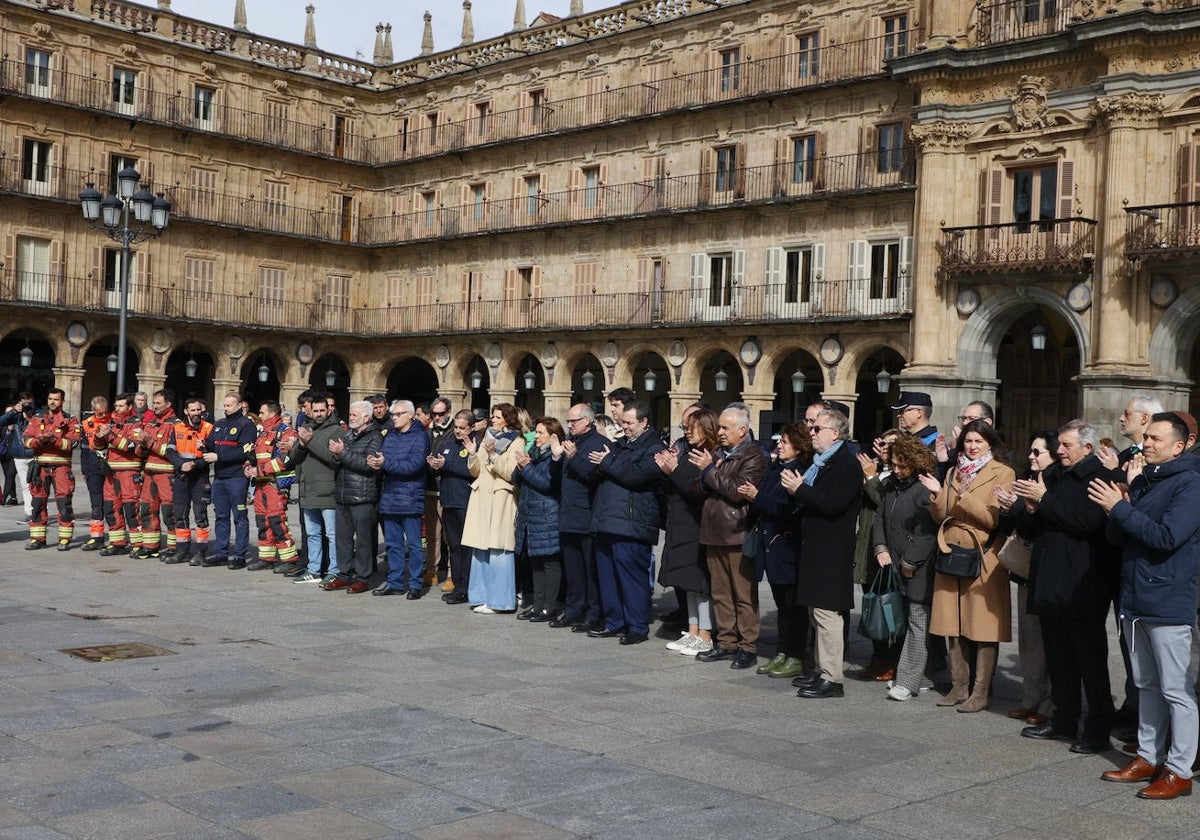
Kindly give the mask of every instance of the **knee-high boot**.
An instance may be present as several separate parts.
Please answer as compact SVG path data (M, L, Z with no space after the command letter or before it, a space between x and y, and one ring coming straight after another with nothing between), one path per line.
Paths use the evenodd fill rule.
M952 687L949 693L935 704L939 706L956 706L968 699L969 666L965 658L963 640L955 636L946 637L948 653L949 667L952 683Z
M978 642L976 646L976 671L974 688L969 698L963 703L957 707L957 711L966 713L982 711L988 707L989 703L991 685L997 663L998 651L998 643L990 643Z

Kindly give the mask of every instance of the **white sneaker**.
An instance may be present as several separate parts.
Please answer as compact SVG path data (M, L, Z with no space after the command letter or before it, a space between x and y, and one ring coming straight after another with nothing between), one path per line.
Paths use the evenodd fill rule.
M677 652L681 652L687 648L693 637L689 632L684 631L680 633L680 638L666 644L666 649Z
M482 604L473 608L473 612L479 614L488 615L492 615L496 614L496 611L490 608L486 604Z
M713 648L713 643L695 635L691 646L686 651L679 651L685 655L695 656L696 654L706 652Z
M903 686L894 685L888 690L887 695L889 699L897 701L905 701L910 699L915 696L910 690Z
M923 679L919 689L920 693L926 693L934 689L934 685L927 679ZM890 689L895 686L895 680L888 680L885 685Z

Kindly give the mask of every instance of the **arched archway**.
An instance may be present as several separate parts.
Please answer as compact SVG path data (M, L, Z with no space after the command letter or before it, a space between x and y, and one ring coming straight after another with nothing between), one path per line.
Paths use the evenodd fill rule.
M603 413L603 395L606 373L598 359L592 353L586 353L576 361L571 369L571 404L586 403L599 413Z
M91 344L83 356L82 363L84 374L82 386L83 399L90 408L90 399L95 396L106 396L111 406L116 396L116 375L118 360L116 349L117 335L106 335L98 338ZM136 347L128 343L126 351L125 385L128 390L135 391L140 360Z
M526 353L515 367L515 378L516 392L515 403L518 408L524 408L534 418L541 416L545 413L545 401L543 392L545 385L545 372L539 360L531 353Z
M0 407L14 403L18 394L25 391L30 392L38 405L44 405L48 391L54 387L54 368L56 364L54 345L38 330L23 327L12 332L0 342L0 393L4 393L4 402ZM67 410L74 413L78 407L67 406Z
M727 404L740 400L744 385L741 365L731 353L725 350L717 350L702 364L699 383L703 400L719 411Z
M776 369L773 384L775 394L769 431L771 435L777 434L782 426L791 423L803 422L805 409L818 398L824 386L822 370L816 358L806 350L798 349L784 357Z
M216 363L212 354L204 347L193 342L188 342L175 349L168 358L165 366L166 386L176 394L175 409L177 414L182 414L186 399L201 398L211 410L214 405L215 395L213 381L216 369Z
M328 353L314 361L309 373L309 384L313 389L330 393L334 398L339 418L344 420L348 417L350 374L345 362L336 354Z
M263 401L278 401L281 393L278 360L271 351L261 349L246 355L241 367L241 393L251 412L257 412Z
M436 372L430 363L418 357L408 357L395 364L388 375L386 382L386 395L389 400L400 399L411 400L414 404L431 403L438 395L438 378Z
M865 357L858 370L855 392L857 396L852 433L854 438L867 445L883 432L895 426L896 421L891 408L893 398L898 396L898 374L905 364L904 358L896 351L889 347L882 347Z
M482 356L475 354L468 359L463 368L463 380L469 390L469 407L473 409L482 409L486 412L490 407L490 370Z
M672 380L671 372L663 357L654 351L644 351L632 369L632 386L638 397L649 406L651 414L651 427L659 431L669 427L672 421L670 399ZM619 422L621 418L613 417L614 421ZM608 411L607 404L604 410Z

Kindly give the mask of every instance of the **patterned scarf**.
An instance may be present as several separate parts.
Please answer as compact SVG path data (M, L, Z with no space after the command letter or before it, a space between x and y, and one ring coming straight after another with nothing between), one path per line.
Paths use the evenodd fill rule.
M980 469L992 460L992 454L990 451L976 460L969 460L964 454L960 454L957 465L957 477L959 485L964 492L967 489Z

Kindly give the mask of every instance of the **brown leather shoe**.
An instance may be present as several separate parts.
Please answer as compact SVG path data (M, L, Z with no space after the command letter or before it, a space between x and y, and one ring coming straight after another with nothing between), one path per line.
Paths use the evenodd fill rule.
M891 666L887 666L873 677L873 681L880 682L886 682L895 679L895 668Z
M1037 726L1041 726L1049 721L1049 717L1043 714L1033 712L1025 717L1025 722L1030 725Z
M322 585L322 589L325 591L335 591L348 588L350 584L347 580L340 578L335 578Z
M1138 798L1158 800L1172 799L1181 796L1189 796L1192 792L1192 778L1181 778L1169 769L1164 769L1161 775L1149 785L1136 793Z
M349 584L346 591L351 594L359 594L366 591L370 588L368 582L362 579L358 579Z
M1155 781L1164 770L1162 766L1154 766L1139 756L1130 761L1123 769L1106 771L1101 774L1102 780L1111 782L1126 783L1148 781Z
M1023 707L1012 710L1007 713L1007 717L1011 719L1017 720L1026 719L1037 711L1032 707L1026 708Z

